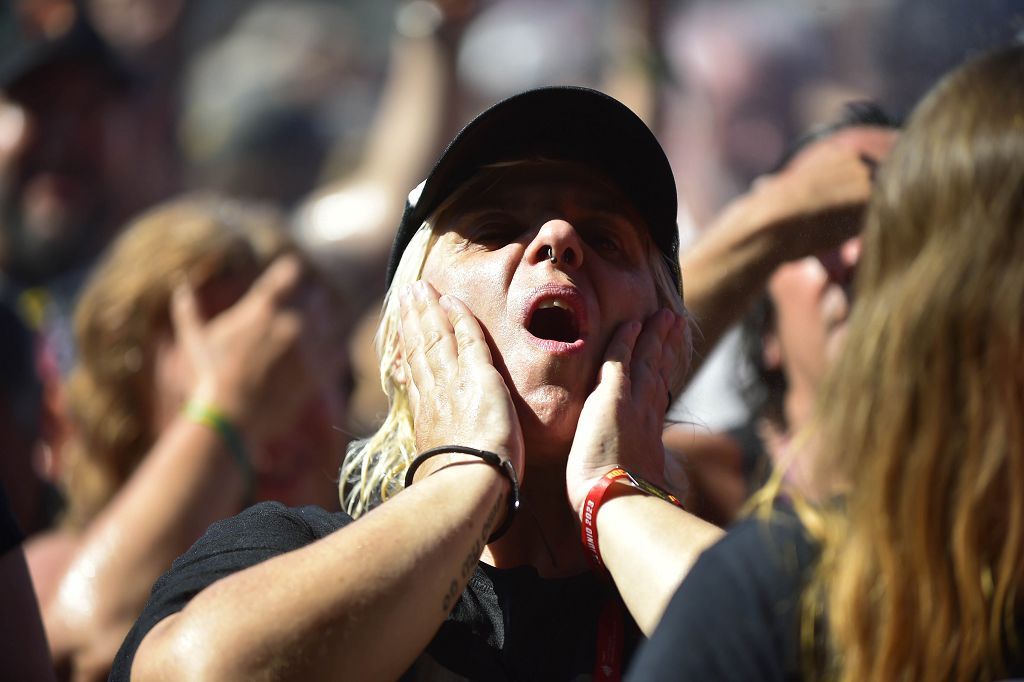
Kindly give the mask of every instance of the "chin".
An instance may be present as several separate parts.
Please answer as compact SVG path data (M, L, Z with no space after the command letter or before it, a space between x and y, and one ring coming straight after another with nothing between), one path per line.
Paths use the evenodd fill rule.
M531 393L527 398L517 396L515 402L527 450L536 449L568 452L573 441L583 405L583 399L576 400L566 391L560 387L550 386Z

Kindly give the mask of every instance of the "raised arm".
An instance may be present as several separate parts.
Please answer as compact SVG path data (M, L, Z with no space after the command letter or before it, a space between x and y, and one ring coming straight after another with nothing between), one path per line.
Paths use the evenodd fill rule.
M199 593L182 612L164 619L141 641L132 670L132 680L190 679L238 680L261 679L303 680L339 677L364 680L394 679L403 673L426 647L464 589L491 533L503 520L510 487L498 468L470 456L451 455L430 458L418 469L416 483L387 502L320 541L231 575ZM498 453L509 458L518 472L522 469L522 441L509 394L493 365L480 328L463 304L445 299L439 307L437 294L423 282L402 295L402 333L406 378L417 426L417 448L456 443Z
M47 634L56 662L71 666L77 679L105 679L119 646L144 605L154 582L215 520L237 513L244 505L248 494L246 477L221 436L211 428L180 414L166 428L118 494L88 528L51 602L43 605ZM311 344L328 345L331 336L315 333L309 319L323 315L314 296L300 290L301 269L294 257L286 257L274 263L236 304L208 322L201 321L194 296L185 285L176 293L173 308L175 334L195 378L191 398L219 408L253 447L290 419L312 390L315 358L324 358L323 350L310 349Z
M599 507L585 509L589 493L617 465L656 484L663 485L665 460L661 437L664 415L668 405L668 378L681 359L679 349L686 347L684 319L664 308L641 323L637 321L626 323L618 330L607 351L595 391L589 396L580 419L567 466L567 489L570 503L582 521L585 513L595 514L598 552L634 618L645 634L652 632L673 593L701 552L720 537L720 529L665 501L618 481L609 486Z
M694 361L688 376L692 377L730 326L740 319L763 289L773 271L785 262L828 251L859 232L862 214L870 193L872 172L877 161L884 158L898 134L890 128L843 130L810 145L781 171L757 180L750 191L728 205L700 239L680 255L688 308L698 327L694 337Z

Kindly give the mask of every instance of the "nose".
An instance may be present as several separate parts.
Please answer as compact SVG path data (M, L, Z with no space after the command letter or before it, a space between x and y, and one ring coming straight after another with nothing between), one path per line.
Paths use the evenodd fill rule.
M556 266L575 269L580 267L583 262L583 249L580 237L570 222L560 219L552 219L544 223L530 244L526 255L531 264L540 264L546 261Z

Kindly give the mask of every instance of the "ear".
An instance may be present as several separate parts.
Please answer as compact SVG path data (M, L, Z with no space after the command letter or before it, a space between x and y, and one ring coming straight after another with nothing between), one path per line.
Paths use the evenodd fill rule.
M777 334L773 332L768 332L762 335L762 362L765 368L769 370L782 370L782 349Z

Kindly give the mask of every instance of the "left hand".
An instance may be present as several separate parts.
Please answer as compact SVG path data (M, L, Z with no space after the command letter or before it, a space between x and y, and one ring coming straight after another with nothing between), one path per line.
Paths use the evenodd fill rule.
M598 376L597 386L584 404L566 467L566 482L569 501L578 517L589 491L602 476L618 465L658 485L664 485L664 448L662 444L662 429L669 402L669 380L685 352L685 320L670 310L661 308L642 323L634 320L622 324L611 340Z

